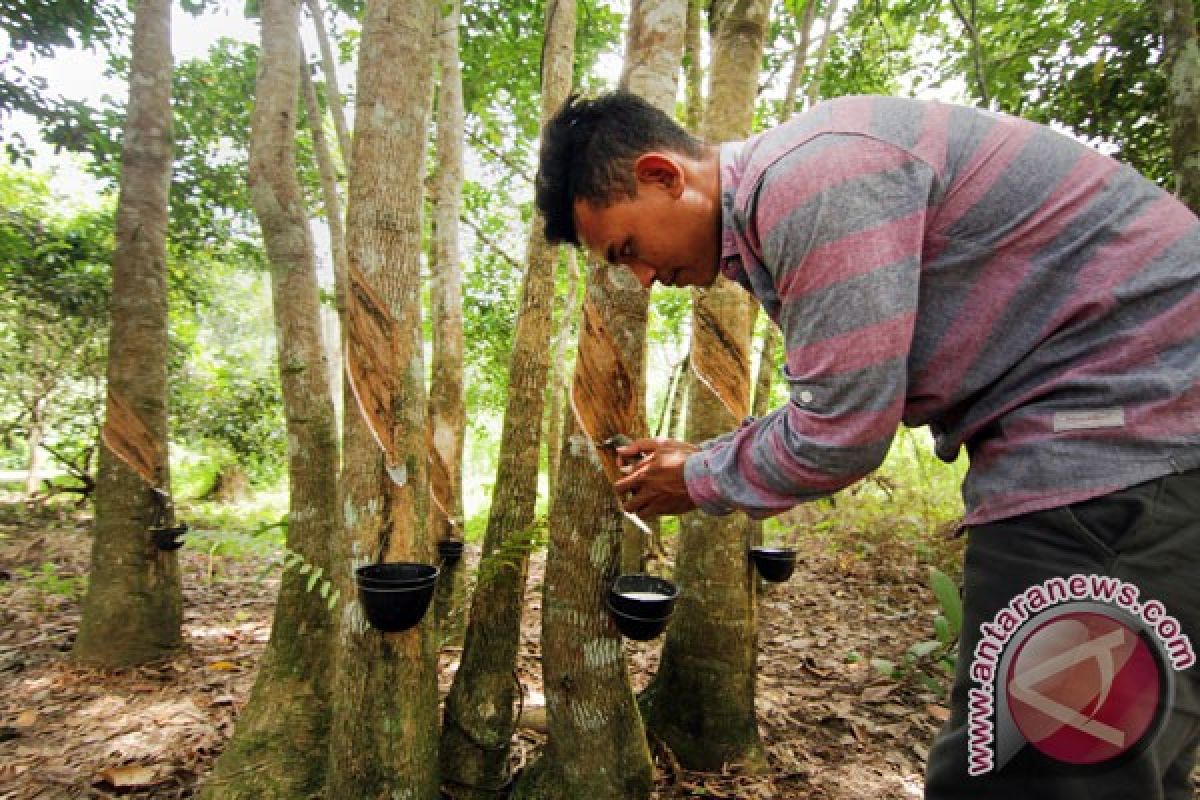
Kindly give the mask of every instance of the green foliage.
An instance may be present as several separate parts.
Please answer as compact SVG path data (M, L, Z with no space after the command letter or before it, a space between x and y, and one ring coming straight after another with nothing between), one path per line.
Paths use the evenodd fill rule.
M503 217L489 213L497 202L493 190L468 180L463 191L464 215L476 220L484 236L494 245L480 248L465 273L463 286L464 339L471 343L470 356L465 363L464 385L468 407L503 411L506 404L508 364L514 335L524 263L523 235Z
M910 71L914 63L912 45L917 33L918 17L912 14L912 9L903 4L875 2L858 4L848 15L844 27L836 33L823 72L816 77L820 85L820 97L825 98L855 94L895 94L901 77Z
M1173 188L1166 97L1166 77L1161 66L1162 36L1153 4L1124 0L1108 0L1096 4L1071 3L1066 5L1064 46L1036 61L1017 109L1022 115L1040 122L1059 122L1089 141L1105 144L1115 156L1168 189Z
M972 18L982 46L977 54L961 20L944 3L911 0L907 13L924 18L921 29L925 42L937 42L912 84L918 91L962 81L969 96L981 103L985 90L991 107L1044 123L1057 123L1106 150L1165 187L1171 185L1165 79L1161 66L1162 37L1154 4L1128 0L1056 0L978 1L959 4ZM983 88L975 63L978 54Z
M172 438L209 459L213 471L228 463L237 463L257 486L272 485L281 478L286 467L286 435L281 390L275 362L274 330L266 277L259 273L234 273L214 288L209 304L199 309L181 308L171 318L180 353L173 367L171 386Z
M943 693L946 676L953 676L956 663L956 649L962 622L962 606L958 588L948 576L935 567L929 567L929 583L940 609L934 620L935 639L916 642L905 651L899 663L880 658L872 659L871 664L879 672L892 679L904 681L915 681L935 692Z
M322 567L314 565L302 555L284 547L282 560L277 564L282 566L283 571L296 570L301 576L306 576L305 588L307 592L317 591L326 604L327 610L332 611L336 608L340 598L340 592L325 575ZM276 565L272 564L259 575L260 579L265 576L266 572Z
M58 50L92 46L113 39L126 21L127 7L122 3L81 0L5 0L0 6L0 30L9 50L0 61L0 122L15 112L22 112L40 119L50 117L59 101L47 92L48 86L44 78L22 66L16 58L17 54L26 55L35 65L37 60L52 57ZM28 160L27 143L18 135L0 135L11 160Z
M0 362L0 430L7 439L41 429L45 432L44 446L66 467L87 471L98 430L98 409L103 407L104 354L107 336L112 240L111 209L61 213L54 209L62 200L52 196L43 178L27 171L0 166L0 310L0 350L7 355Z
M281 478L287 455L287 444L283 421L282 398L278 381L273 375L251 375L235 372L235 365L225 364L212 376L208 391L182 393L177 415L179 422L177 435L193 437L216 447L211 452L216 465L231 461L243 467L257 485L268 485Z
M187 535L187 546L196 552L204 554L207 558L206 581L211 584L218 580L222 559L246 560L251 559L271 565L278 561L285 546L287 518L275 508L269 506L257 508L240 505L189 504L180 508L178 512L179 517L189 522L190 529Z
M262 264L256 227L252 217L247 184L248 139L256 76L257 46L221 38L206 57L177 64L173 76L173 110L174 165L170 196L169 239L176 263L182 266L192 254L222 255L225 260ZM109 97L99 104L74 101L62 104L45 137L58 147L89 155L91 172L115 186L120 175L120 153L125 117L125 107ZM129 70L128 56L110 56L110 73L125 76ZM173 270L172 282L177 290L188 283L189 270Z
M818 501L803 508L814 518L805 528L806 535L815 536L833 551L871 560L883 554L896 555L900 552L918 562L933 564L945 570L953 570L960 559L960 541L948 539L946 533L955 527L963 514L960 486L967 467L967 458L963 456L953 464L945 464L935 456L927 430L901 428L884 463L876 472L830 499ZM784 535L779 521L767 520L766 534L775 537Z
M545 547L548 540L548 532L547 519L543 516L539 516L526 528L510 533L494 551L483 558L480 563L477 578L481 582L494 580L497 573L505 569L515 570L532 553Z
M18 567L15 571L16 575L24 582L43 594L56 596L71 600L81 597L87 586L87 575L70 576L59 574L57 564L50 562L43 562L36 571L27 567Z

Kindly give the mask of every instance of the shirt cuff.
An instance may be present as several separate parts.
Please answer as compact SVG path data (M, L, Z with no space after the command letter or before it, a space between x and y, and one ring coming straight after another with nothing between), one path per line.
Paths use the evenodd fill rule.
M686 487L690 497L700 510L710 515L719 516L730 514L734 509L725 502L718 489L716 477L709 465L709 459L712 454L709 450L702 450L689 456L684 465L684 476Z

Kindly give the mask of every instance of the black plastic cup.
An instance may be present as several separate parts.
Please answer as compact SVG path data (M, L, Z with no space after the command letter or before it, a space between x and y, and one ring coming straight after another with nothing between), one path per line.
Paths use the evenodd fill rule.
M184 542L182 537L188 532L188 527L185 523L176 527L164 528L153 528L152 531L154 544L159 550L166 551L171 551L179 549L183 546Z
M435 565L413 562L391 562L361 566L356 571L356 581L358 585L385 589L408 588L436 581L436 569Z
M648 641L660 635L666 628L669 622L670 614L659 617L646 618L628 614L618 611L609 604L608 611L616 626L624 637L636 641Z
M750 556L759 574L764 580L772 582L784 582L793 574L796 560L796 551L792 548L778 548L758 546L750 548Z
M448 538L439 540L437 544L438 553L443 562L447 564L451 564L455 563L461 559L464 548L464 542L461 540Z
M609 605L614 610L626 615L643 618L670 617L679 592L675 584L669 580L657 576L644 573L633 573L618 576L610 586L608 596Z
M376 629L389 633L407 630L419 623L427 611L433 596L440 569L434 565L406 562L368 565L355 570L359 599L368 622Z

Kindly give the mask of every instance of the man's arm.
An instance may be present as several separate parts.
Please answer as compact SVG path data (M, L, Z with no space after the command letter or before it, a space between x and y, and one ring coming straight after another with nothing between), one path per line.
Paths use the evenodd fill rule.
M707 513L722 514L739 508L756 517L770 516L804 501L831 494L867 474L881 464L903 414L907 379L907 361L915 319L925 218L935 174L927 165L895 146L863 136L825 134L798 148L768 170L747 213L747 240L756 245L763 264L746 266L769 270L781 301L780 323L786 343L785 376L789 383L789 403L686 459L684 474L690 498Z

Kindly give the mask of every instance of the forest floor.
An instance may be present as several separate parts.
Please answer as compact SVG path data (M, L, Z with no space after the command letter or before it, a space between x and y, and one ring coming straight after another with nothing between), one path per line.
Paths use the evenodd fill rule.
M81 589L89 558L89 518L77 513L33 514L23 506L0 503L0 800L103 797L188 798L204 779L229 736L252 687L257 662L269 635L278 574L258 581L261 564L250 559L211 558L190 548L182 549L186 650L168 663L126 670L96 670L75 665L67 658L79 620ZM874 657L899 662L910 644L932 638L935 604L926 584L925 568L904 546L869 556L812 542L802 547L796 573L787 583L766 587L760 597L757 711L771 771L759 776L687 772L659 750L656 797L811 798L818 800L920 798L926 750L946 713L942 692L926 688L913 674L901 679L886 678L869 665ZM527 711L542 703L538 642L542 557L531 566L520 666ZM635 689L645 685L656 667L662 640L626 644ZM520 729L513 752L517 765L530 761L544 736L535 729ZM449 646L442 651L442 689L448 689L459 651Z

